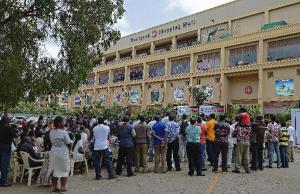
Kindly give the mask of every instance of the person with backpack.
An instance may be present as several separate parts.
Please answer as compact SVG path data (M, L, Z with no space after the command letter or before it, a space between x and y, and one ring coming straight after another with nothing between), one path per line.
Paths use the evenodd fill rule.
M186 144L187 146L186 129L189 124L188 120L186 119L188 118L186 114L183 114L182 116L182 120L180 125L179 142L179 157L181 162L183 162L187 161Z

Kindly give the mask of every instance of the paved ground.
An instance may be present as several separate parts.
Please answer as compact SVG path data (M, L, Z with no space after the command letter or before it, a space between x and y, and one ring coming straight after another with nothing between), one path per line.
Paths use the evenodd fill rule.
M130 178L126 177L124 172L124 176L120 176L115 180L106 180L106 173L103 173L103 179L99 181L94 180L94 174L92 170L88 176L82 175L76 175L70 178L67 186L68 190L68 193L81 194L107 193L116 194L142 194L146 193L157 194L186 194L200 194L204 193L225 194L255 194L257 193L262 194L266 193L279 194L300 194L300 153L296 153L296 162L290 163L290 169L279 169L275 168L271 169L266 169L262 172L253 172L250 174L240 173L242 174L234 174L230 172L226 174L215 174L208 170L205 177L189 177L187 174L187 163L183 163L183 171L179 172L169 172L166 174L154 174L156 173L140 174ZM45 193L49 193L50 189L47 187L43 187L36 185L28 188L25 183L23 184L17 184L9 188L0 188L0 194L22 194Z

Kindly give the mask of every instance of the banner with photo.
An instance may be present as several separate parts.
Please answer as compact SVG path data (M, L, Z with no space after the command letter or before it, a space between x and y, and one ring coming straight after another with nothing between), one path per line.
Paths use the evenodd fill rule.
M184 99L184 88L176 88L174 91L174 99L177 101L183 101Z
M99 98L99 103L101 104L105 104L105 100L106 96L104 95L100 95Z
M151 102L159 102L160 97L160 93L159 90L152 90L150 96Z
M207 95L208 93L209 98L208 96L208 99L213 99L214 97L214 87L211 85L208 85L204 86L204 91Z
M141 96L139 91L131 91L130 93L130 97L131 103L139 103L140 99Z
M81 105L81 101L80 97L75 97L75 102L74 100L75 105L80 106Z
M292 79L289 79L285 80L276 80L275 85L275 90L276 96L294 96L294 80Z
M120 103L122 99L122 94L118 93L114 93L113 97L113 101L117 103Z

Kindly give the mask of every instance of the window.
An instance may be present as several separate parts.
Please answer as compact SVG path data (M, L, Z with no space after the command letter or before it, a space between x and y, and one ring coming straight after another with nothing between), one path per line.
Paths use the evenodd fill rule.
M180 74L189 73L190 71L190 58L181 58L183 59L173 60L172 62L171 71L171 75L175 75Z
M103 85L108 83L109 79L108 73L104 74L100 74L99 79L99 85Z
M256 63L257 59L257 45L251 45L253 46L248 46L239 48L231 49L230 52L229 63L230 61L230 66L234 66L251 64Z
M282 40L275 41L268 43L268 56L267 60L270 61L277 61L286 59L291 58L300 58L300 37L296 37L298 38L293 38Z
M219 68L220 66L220 52L213 52L215 53L210 53L206 54L198 55L197 60L197 70L200 71L205 71L210 69Z
M87 86L93 86L95 81L94 78L88 78L87 81Z
M106 64L110 64L114 62L115 62L116 58L115 55L114 57L110 57L106 58Z
M197 41L197 37L190 37L192 38L181 40L180 39L177 43L177 48L179 48L177 49L182 48L194 45Z
M143 79L143 67L133 67L135 68L131 68L130 75L130 80L139 80Z
M161 63L150 64L149 67L149 78L160 77L165 75L165 63L163 62L159 62Z
M125 71L123 70L118 70L120 71L115 71L113 75L113 83L122 82L124 81L125 77Z

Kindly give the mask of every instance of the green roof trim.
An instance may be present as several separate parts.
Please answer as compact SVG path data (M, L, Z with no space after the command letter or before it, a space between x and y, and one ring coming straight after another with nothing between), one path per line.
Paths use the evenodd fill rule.
M289 24L285 21L283 19L282 21L274 22L262 25L261 30L266 30L274 28L284 26Z

